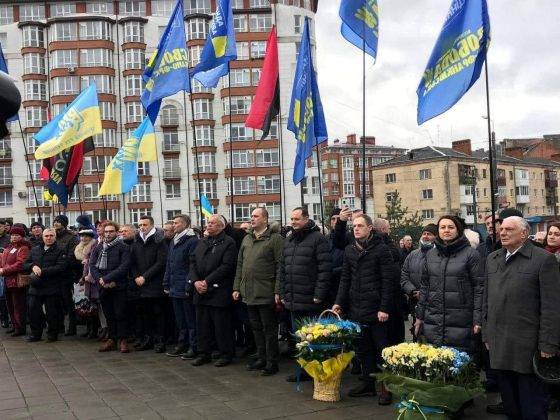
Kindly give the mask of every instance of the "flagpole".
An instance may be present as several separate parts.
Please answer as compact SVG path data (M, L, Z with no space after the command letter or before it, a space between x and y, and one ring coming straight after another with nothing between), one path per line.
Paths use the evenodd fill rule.
M318 169L319 183L320 206L321 221L322 229L322 233L325 234L324 215L323 197L322 186L321 164L319 149L319 144L317 143L315 147L316 147L316 152Z
M231 133L232 122L231 95L231 70L230 63L228 60L228 91L229 113L229 128L230 126L229 135L229 149L230 171L230 195L231 223L233 227L235 220L234 201L234 197L235 195L234 190L233 167L233 143Z
M119 132L120 144L121 148L123 145L123 131L122 104L122 99L121 76L122 76L120 62L120 53L121 45L120 41L119 20L118 14L116 14L116 28L117 46L116 50L117 64L117 70L119 77L117 78L118 88L118 97L119 119L119 124L118 128ZM123 193L121 198L122 202L123 215L122 215L125 225L127 221L126 200L126 195ZM108 217L108 213L106 216Z
M496 220L495 216L496 206L495 199L496 201L496 196L494 175L494 158L493 154L494 150L492 138L491 119L490 107L489 86L488 68L487 61L487 55L485 58L485 79L486 95L487 117L487 126L488 134L489 150L488 154L489 156L490 174L491 206L491 217L492 221L493 231L492 235L494 245L496 242ZM476 219L476 213L475 216Z
M80 214L83 214L82 202L81 197L79 183L79 177L78 175L75 187L77 192Z
M99 167L97 157L96 150L95 141L96 140L92 139L92 144L93 152L97 168L96 173L97 171L97 177L99 185L100 188L102 184L102 183L99 171ZM107 204L105 196L103 194L102 199L104 208L106 215L108 219L108 215Z
M189 217L192 217L192 203L190 199L190 193L191 189L190 184L190 171L189 156L188 133L188 125L187 120L188 122L187 110L186 93L187 92L183 91L183 110L185 129L185 144L186 154L187 176L187 199L188 211ZM194 126L193 129L194 131Z
M201 228L203 229L204 225L204 217L202 209L201 200L200 172L198 158L198 148L197 143L196 128L194 124L195 120L195 116L194 107L192 96L192 91L189 95L192 119L193 142L195 157L195 162L197 185L197 192L199 204L199 208ZM192 88L192 83L193 79L191 77L190 83Z
M22 142L24 149L27 164L30 178L33 191L35 200L36 207L38 215L38 222L42 224L42 218L38 202L38 198L34 180L32 171L30 163L28 158L27 157L27 148L25 142L24 135L21 123L21 121L18 115L18 123L20 131Z
M156 154L156 162L158 177L159 194L160 204L160 217L162 228L164 223L163 214L163 205L161 181L161 174L160 169L159 154L157 146L157 141L153 143L155 148Z
M363 30L362 35L362 67L363 73L362 82L363 86L362 99L363 108L362 119L362 206L362 210L366 215L366 158L366 112L366 55L365 48L366 50L365 33L365 20L363 20L362 23Z

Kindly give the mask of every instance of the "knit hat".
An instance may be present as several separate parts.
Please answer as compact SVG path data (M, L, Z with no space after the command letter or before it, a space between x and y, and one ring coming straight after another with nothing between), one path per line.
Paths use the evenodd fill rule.
M428 232L437 237L438 235L438 228L435 224L431 223L430 223L423 228L422 233L424 232Z
M339 208L334 208L331 214L331 218L332 217L339 215L341 213L341 209Z
M44 226L40 223L38 221L34 221L36 222L31 223L30 228L31 229L36 226L38 226L42 228L40 229L44 229Z
M518 210L514 208L504 208L500 213L500 219L504 220L505 218L513 216L517 216L523 218L523 213Z
M79 231L79 235L82 236L86 235L87 236L91 236L93 238L95 235L93 230L91 229L83 229Z
M54 222L58 222L62 224L65 228L68 226L69 222L69 220L67 216L62 214L59 215L55 217Z
M18 227L12 227L10 230L10 235L18 235L22 237L25 237L25 231L22 227L16 226Z

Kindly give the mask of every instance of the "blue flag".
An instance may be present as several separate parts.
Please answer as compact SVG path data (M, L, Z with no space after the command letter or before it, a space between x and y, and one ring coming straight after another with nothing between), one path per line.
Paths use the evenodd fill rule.
M453 0L441 32L432 53L417 91L418 100L417 119L418 125L445 112L458 102L461 98L479 78L486 56L490 41L490 24L486 0Z
M6 61L4 56L3 53L1 43L0 46L0 71L2 71L8 74L8 70ZM19 115L16 113L15 115L7 119L6 122L10 122L19 120Z
M314 146L328 139L327 129L313 65L309 34L309 21L306 17L298 58L292 93L289 118L287 128L294 133L297 141L297 148L294 166L293 179L295 185L299 184L305 177L305 162L311 156Z
M146 67L142 76L146 85L141 97L141 101L152 123L156 121L161 104L161 100L182 90L190 93L190 84L184 23L183 2L178 0L165 30L162 35L157 48Z
M200 202L201 208L203 215L207 218L211 217L214 213L214 210L212 205L206 195L202 194L200 197Z
M237 54L234 29L233 14L230 0L217 0L217 8L211 24L206 42L201 54L200 61L192 71L192 76L204 86L208 88L216 87L220 78L228 73L229 69L229 61L237 59Z
M375 59L377 52L379 23L378 16L378 9L377 0L342 0L339 11L339 15L342 21L341 30L342 35L346 40L362 50L364 49L364 38L365 40L365 52L370 55Z

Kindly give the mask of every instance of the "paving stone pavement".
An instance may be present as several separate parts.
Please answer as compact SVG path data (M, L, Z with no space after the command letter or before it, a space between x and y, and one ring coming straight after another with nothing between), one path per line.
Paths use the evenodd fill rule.
M28 343L19 338L8 337L0 331L0 420L17 419L167 419L270 419L274 418L309 419L396 419L393 408L379 406L376 399L370 397L354 399L345 397L339 403L325 403L312 400L312 383L302 383L302 392L297 392L294 385L286 382L284 377L295 370L295 362L286 360L281 363L281 373L271 377L260 377L257 373L245 371L246 360L238 360L230 366L219 368L210 365L194 368L187 362L149 351L126 354L97 352L98 342L79 338L64 339L55 343ZM494 401L495 395L486 399L480 397L466 413L465 420L488 418L502 420L506 417L487 415L484 410L486 403ZM346 374L343 380L343 393L359 382L355 376Z

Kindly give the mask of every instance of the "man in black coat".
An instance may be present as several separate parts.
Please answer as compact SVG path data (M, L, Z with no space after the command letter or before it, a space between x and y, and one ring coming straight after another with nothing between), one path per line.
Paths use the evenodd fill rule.
M64 317L62 300L63 274L67 269L67 260L63 250L56 242L56 229L44 229L43 234L43 240L44 244L33 247L24 266L24 271L31 271L31 279L28 294L28 311L31 330L31 335L25 339L29 342L40 341L46 321L48 326L47 337L48 342L57 341L58 335L63 329L63 321ZM46 317L43 311L43 305L46 310Z
M220 353L219 359L215 363L216 368L230 364L234 356L234 347L231 316L232 290L236 270L237 250L234 240L224 232L226 225L224 218L218 215L213 215L208 219L206 229L208 236L200 241L191 259L190 270L190 279L195 286L194 302L196 306L198 348L199 356L192 362L192 366L199 366L210 362L213 345L215 342Z
M89 261L90 275L100 284L100 299L107 322L108 334L109 339L102 345L99 351L104 352L115 350L118 339L121 353L128 353L126 311L126 294L128 274L130 259L130 247L117 237L120 225L108 220L103 227L103 242L92 251Z
M167 248L162 231L158 231L154 225L154 219L150 216L145 215L140 217L138 224L140 229L131 247L130 262L130 284L133 294L137 294L139 298L136 302L136 317L143 335L143 339L135 349L140 350L146 350L154 348L157 353L163 353L165 349L164 336L165 328L164 295L162 283L165 269L167 254Z

